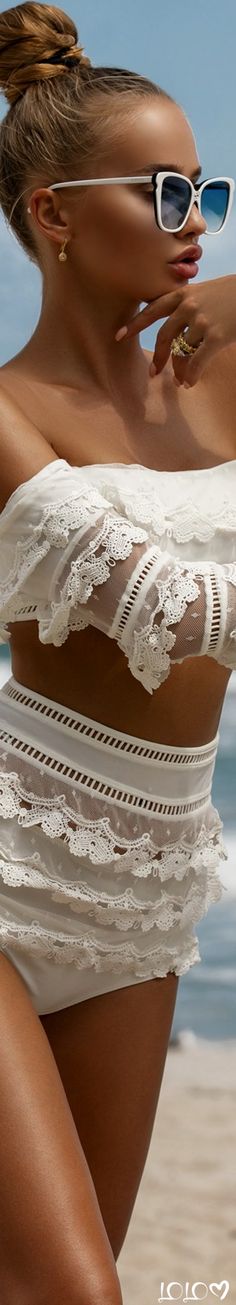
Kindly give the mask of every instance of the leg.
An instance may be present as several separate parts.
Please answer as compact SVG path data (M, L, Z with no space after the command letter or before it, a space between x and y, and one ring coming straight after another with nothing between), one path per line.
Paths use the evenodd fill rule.
M149 1147L163 1075L178 986L178 977L173 973L164 978L147 981L101 995L41 1018L57 1064L71 1110L91 1172L103 1218L115 1259L119 1256L126 1234L140 1183Z
M50 1047L39 1019L33 1008L25 985L16 970L4 955L0 953L0 1043L1 1049L0 1072L0 1223L1 1229L0 1268L1 1300L6 1305L69 1305L101 1305L122 1305L121 1291L113 1255L103 1222L93 1183Z

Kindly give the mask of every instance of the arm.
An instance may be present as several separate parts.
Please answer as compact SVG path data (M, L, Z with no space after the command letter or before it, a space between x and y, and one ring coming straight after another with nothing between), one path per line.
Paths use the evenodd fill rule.
M208 655L232 669L236 667L236 564L220 565L206 562L196 566L176 559L156 545L146 531L135 526L115 509L86 478L86 469L70 466L64 459L54 459L13 492L0 517L0 619L3 640L7 637L4 629L8 621L37 620L40 642L60 646L65 642L70 631L80 630L91 624L116 641L126 657L131 672L150 694L169 676L172 662L181 663L186 657Z

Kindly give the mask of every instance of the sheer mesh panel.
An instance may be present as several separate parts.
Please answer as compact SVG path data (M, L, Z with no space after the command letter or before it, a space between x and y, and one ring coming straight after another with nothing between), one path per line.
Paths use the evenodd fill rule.
M62 646L70 631L83 629L91 624L116 641L126 656L131 673L151 693L168 677L172 662L180 663L187 657L207 654L233 670L236 666L236 564L201 563L197 565L175 558L152 541L154 537L135 525L118 511L86 479L82 468L71 467L64 460L56 459L14 492L0 517L0 618L3 641L7 636L4 625L7 621L37 619L41 643Z

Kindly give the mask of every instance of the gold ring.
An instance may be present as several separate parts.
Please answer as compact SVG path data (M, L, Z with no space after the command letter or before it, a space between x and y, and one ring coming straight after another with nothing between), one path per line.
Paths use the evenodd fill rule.
M191 354L195 352L198 348L200 343L202 343L202 340L195 345L189 345L185 338L184 334L180 333L178 336L173 339L171 346L171 354L177 356L181 356L187 354Z

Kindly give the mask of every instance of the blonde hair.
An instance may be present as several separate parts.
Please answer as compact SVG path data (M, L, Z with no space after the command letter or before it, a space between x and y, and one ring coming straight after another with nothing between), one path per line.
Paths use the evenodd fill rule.
M11 105L0 125L0 205L7 222L29 258L39 266L39 254L27 210L30 195L37 186L47 187L54 181L61 181L97 175L98 162L107 154L111 145L125 136L127 125L137 114L138 100L157 95L176 104L172 96L154 82L128 69L105 66L94 66L83 51L74 22L63 10L51 5L27 2L0 13L0 87Z

